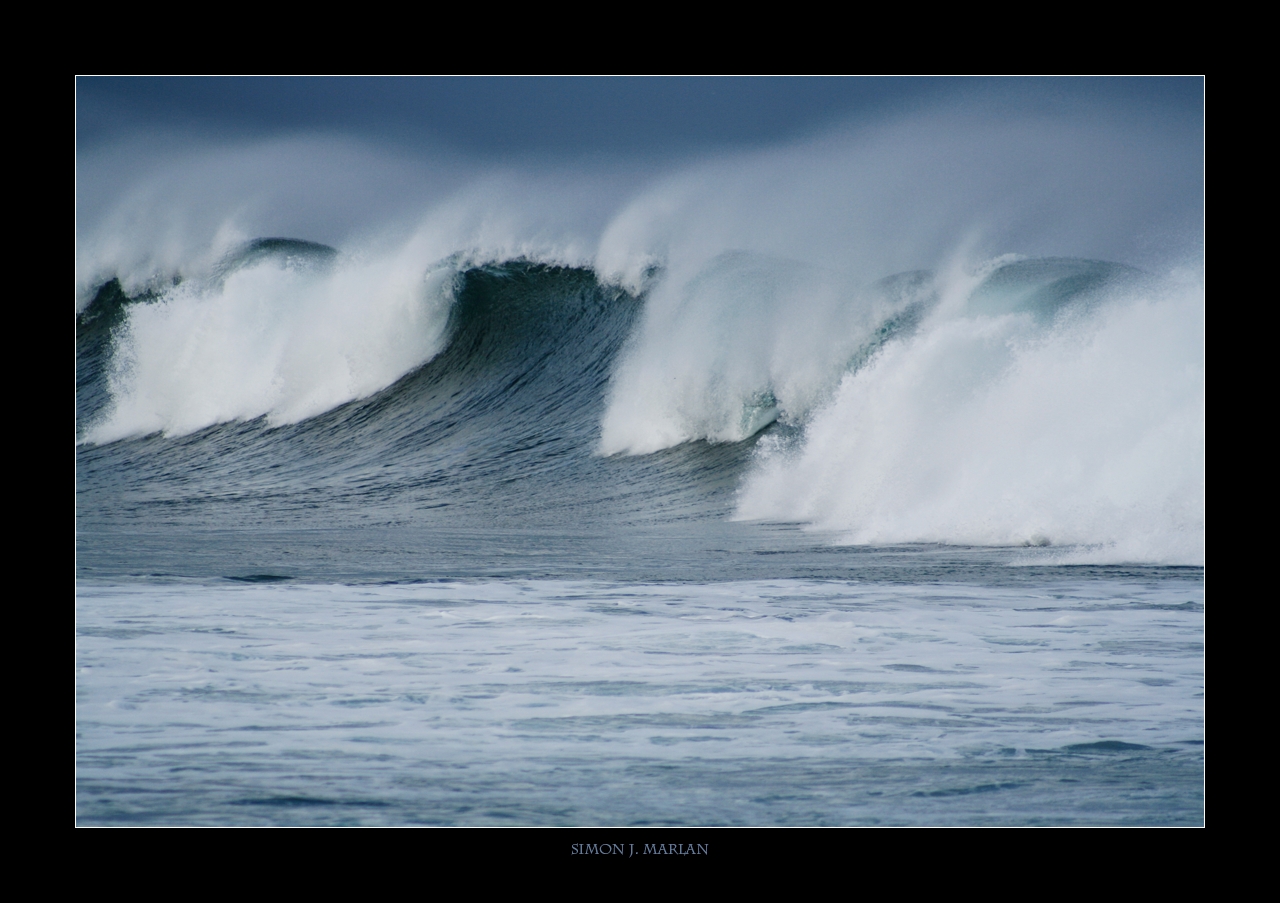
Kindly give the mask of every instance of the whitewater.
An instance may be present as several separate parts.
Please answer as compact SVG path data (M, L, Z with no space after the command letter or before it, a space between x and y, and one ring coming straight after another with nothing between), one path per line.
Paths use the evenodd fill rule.
M117 174L118 151L79 159L76 276L77 823L292 824L1198 824L1203 823L1205 479L1203 176L1202 141L1157 116L1090 110L1034 117L935 109L770 147L662 164L500 167L400 155L338 136L134 147L134 168Z

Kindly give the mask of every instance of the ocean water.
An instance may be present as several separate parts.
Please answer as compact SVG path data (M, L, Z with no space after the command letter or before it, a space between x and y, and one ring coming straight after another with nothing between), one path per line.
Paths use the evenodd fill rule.
M151 585L86 587L78 593L79 818L82 823L565 824L573 825L908 824L1196 824L1203 805L1203 594L1194 578L1168 574L1152 579L1033 580L1016 586L868 583L795 579L700 584L478 579L402 585Z
M76 800L78 824L783 825L1204 823L1204 274L1198 253L1200 158L1176 156L1155 126L1127 143L1094 122L1037 130L1006 123L961 128L939 116L863 135L703 162L639 188L607 215L520 203L493 182L428 207L418 226L334 237L218 218L209 201L136 190L78 235L76 367ZM280 159L275 147L202 158L202 174ZM155 197L194 214L158 238ZM917 137L950 128L945 161Z

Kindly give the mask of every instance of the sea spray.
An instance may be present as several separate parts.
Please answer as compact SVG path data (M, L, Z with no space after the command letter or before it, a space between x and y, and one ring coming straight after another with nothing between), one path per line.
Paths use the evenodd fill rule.
M778 419L797 424L834 388L844 370L854 365L889 334L911 321L933 301L931 282L911 273L861 289L839 275L794 261L732 251L715 257L701 273L677 289L663 283L649 295L641 324L614 375L599 445L602 454L643 454L701 438L719 443L743 441Z
M1156 274L1199 253L1203 179L1197 134L1139 114L1003 116L989 109L974 115L934 109L772 148L711 155L646 175L641 167L462 166L428 157L413 161L362 145L316 137L175 152L157 171L80 205L76 309L112 278L133 298L111 322L105 374L76 436L98 444L147 434L182 435L223 423L299 424L351 402L375 400L437 359L450 344L458 281L481 268L566 268L594 280L592 310L623 305L606 327L608 349L572 348L540 336L526 352L586 355L590 377L556 376L558 399L523 398L483 445L511 481L521 479L520 455L501 458L501 436L553 434L586 455L645 456L695 443L745 443L764 437L739 494L738 515L820 526L851 542L964 542L1082 548L1126 560L1183 562L1203 560L1203 281L1135 283L1134 263ZM485 387L429 376L452 393L410 412L414 436L444 436L480 412L458 409L455 400L475 398L487 417L542 364L532 357L504 380L468 366L462 349L451 360ZM338 253L324 268L298 268L271 254L229 269L222 264L256 236L330 242ZM108 153L80 165L100 175L112 168ZM568 424L554 418L568 409L592 421ZM512 294L497 293L494 300L531 313ZM717 486L744 478L737 471L716 476Z
M151 302L131 305L126 323L118 328L110 382L114 404L107 418L88 433L96 443L156 432L179 436L218 422L266 417L272 424L295 422L383 388L442 349L457 272L445 265L424 276L419 267L381 259L370 262L340 261L322 269L292 267L287 257L277 254L257 258L210 282L186 281Z
M1064 560L1204 563L1205 489L1204 287L1202 279L1182 277L1120 287L1097 311L1066 308L1044 325L1032 309L979 313L982 303L937 312L914 336L886 345L871 365L845 376L830 403L811 417L797 443L763 442L740 494L738 516L751 519L792 520L836 532L844 543L939 542L978 545L1073 546Z

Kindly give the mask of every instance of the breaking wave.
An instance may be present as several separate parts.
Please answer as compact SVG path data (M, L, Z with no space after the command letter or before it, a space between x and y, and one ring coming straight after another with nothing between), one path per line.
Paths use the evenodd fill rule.
M255 424L245 455L271 458L273 432L325 418L330 435L311 463L316 481L360 456L399 473L539 486L529 475L557 473L553 497L587 508L612 504L604 465L690 446L739 450L698 458L701 473L736 486L735 518L803 523L848 544L939 543L1030 547L1038 560L1204 563L1204 278L1199 256L1203 184L1198 149L1172 139L1160 122L1117 122L1086 115L1029 122L939 113L777 148L694 162L668 173L451 173L447 187L427 190L375 151L342 145L343 159L404 180L406 195L299 238L276 238L246 199L207 190L174 200L174 161L160 187L135 187L81 225L77 263L77 439L85 449L149 437L215 436L219 424ZM321 140L291 161L279 145L201 156L199 170L210 184L253 163L254 183L269 182L273 166L334 177ZM680 468L677 457L638 473L659 482ZM346 409L362 439L332 436ZM489 464L478 470L467 462L480 448ZM405 214L416 197L429 212Z

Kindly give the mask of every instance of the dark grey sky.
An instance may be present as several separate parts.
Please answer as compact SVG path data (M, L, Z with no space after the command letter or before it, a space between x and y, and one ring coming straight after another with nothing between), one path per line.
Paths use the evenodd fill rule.
M440 78L231 78L77 77L77 148L86 150L134 136L141 129L202 134L209 137L248 138L309 131L339 132L377 141L484 157L607 155L668 156L732 146L768 144L839 123L855 124L945 101L1032 112L1053 112L1080 105L1132 108L1178 119L1195 129L1202 120L1203 80L1197 77L1122 79L1066 78L1012 79L882 78L641 78Z

